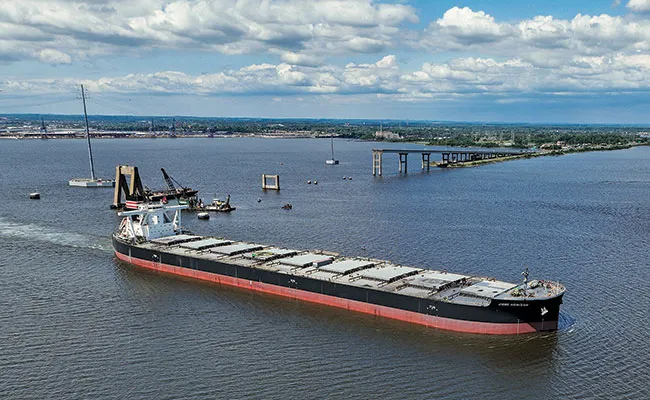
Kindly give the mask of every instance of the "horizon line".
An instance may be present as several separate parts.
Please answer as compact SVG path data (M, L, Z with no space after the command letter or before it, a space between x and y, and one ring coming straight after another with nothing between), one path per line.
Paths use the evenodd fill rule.
M146 115L124 114L89 114L88 117L111 117L134 118L159 118L168 119L173 118L196 119L214 119L218 120L241 119L279 121L288 120L325 121L359 121L382 122L402 122L429 123L444 124L493 125L520 125L543 126L563 125L566 126L609 126L632 127L650 127L650 123L604 123L582 122L516 122L494 121L469 121L447 120L409 119L385 118L340 118L296 117L271 117L233 116L229 117L219 116L215 116L207 117L203 116L181 115ZM35 113L0 113L0 117L21 116L40 116L76 117L83 118L83 114Z

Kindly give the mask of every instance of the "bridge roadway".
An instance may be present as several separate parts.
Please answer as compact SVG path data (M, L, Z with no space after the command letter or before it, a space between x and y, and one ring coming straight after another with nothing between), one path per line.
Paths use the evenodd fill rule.
M442 161L438 166L445 167L450 164L475 161L476 160L491 159L524 154L528 152L522 150L486 149L472 149L460 150L438 149L372 149L373 157L373 176L377 175L381 176L383 171L383 153L397 153L399 156L399 172L407 173L407 162L408 154L413 153L417 153L421 154L422 160L421 169L430 170L430 157L432 153L441 154Z

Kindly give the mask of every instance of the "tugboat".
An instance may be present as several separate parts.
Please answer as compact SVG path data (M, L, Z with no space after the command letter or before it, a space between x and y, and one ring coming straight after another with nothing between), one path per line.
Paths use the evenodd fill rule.
M198 211L202 211L225 212L230 212L235 210L237 208L230 205L230 195L227 195L225 202L216 198L212 200L212 202L208 204L204 204L200 200L195 209Z
M124 262L147 269L306 301L442 329L479 334L519 334L557 330L560 307L566 289L560 283L543 280L528 281L527 271L521 284L505 282L496 279L400 265L388 261L361 257L349 257L330 252L296 250L254 243L234 241L220 237L195 235L182 229L181 212L187 206L180 205L150 204L131 211L121 212L122 220L118 230L113 234L112 242L116 257Z

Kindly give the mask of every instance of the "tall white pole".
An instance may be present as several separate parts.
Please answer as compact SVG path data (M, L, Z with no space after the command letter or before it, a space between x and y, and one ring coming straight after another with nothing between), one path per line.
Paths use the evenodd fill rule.
M84 110L85 125L86 133L88 148L90 164L91 175L91 179L94 180L96 179L95 176L94 166L92 152L90 138L89 127L87 113L85 98L84 86L80 84L82 93L82 98Z

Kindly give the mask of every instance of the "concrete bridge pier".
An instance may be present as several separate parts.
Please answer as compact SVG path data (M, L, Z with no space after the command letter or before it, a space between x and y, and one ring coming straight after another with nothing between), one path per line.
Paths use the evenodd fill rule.
M421 169L424 170L426 166L426 171L430 171L430 157L431 153L422 153L422 165Z
M402 172L407 173L407 161L408 153L399 153L399 172Z
M373 176L377 175L382 176L382 165L383 159L382 161L383 152L379 151L373 150L373 167L372 172Z
M428 149L424 150L410 149L373 149L373 175L377 175L381 176L383 172L382 159L384 153L395 153L399 155L399 172L407 173L407 158L409 153L420 153L422 163L420 168L430 170L431 161L430 156L432 153L441 154L442 161L436 166L445 167L451 164L468 162L489 159L495 159L524 154L519 150L491 150L483 149L461 150L440 150Z

